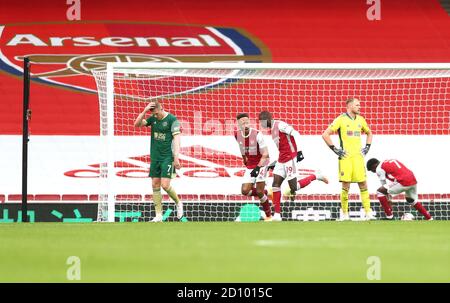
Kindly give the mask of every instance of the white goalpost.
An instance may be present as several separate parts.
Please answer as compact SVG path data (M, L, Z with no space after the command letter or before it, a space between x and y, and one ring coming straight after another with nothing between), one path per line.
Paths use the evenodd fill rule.
M106 69L93 71L98 90L100 122L101 158L99 186L100 190L98 220L107 222L150 221L154 215L151 180L148 176L150 164L150 127L137 128L132 124L138 115L151 100L158 100L166 110L176 116L182 127L180 158L182 167L172 182L185 206L186 219L192 221L256 221L260 219L259 200L240 195L241 178L244 167L234 135L237 113L249 113L253 128L259 128L257 118L260 111L267 110L273 113L275 119L290 123L301 135L305 160L301 162L298 176L306 175L317 169L327 174L331 181L329 186L315 184L298 192L294 202L283 198L282 207L283 218L290 220L334 220L339 214L339 201L340 185L338 181L337 159L322 141L321 134L337 116L345 111L345 100L353 96L361 100L361 113L366 119L374 134L374 143L366 160L372 157L382 159L399 158L414 171L419 181L419 198L437 219L449 219L450 190L443 177L430 180L430 176L445 176L442 171L450 168L445 159L450 147L450 63L354 64L270 63L108 63ZM384 217L375 196L376 190L379 186L375 177L367 175L373 208L378 218ZM357 188L350 194L350 207L356 221L361 207ZM164 220L174 220L174 203L164 196ZM396 198L398 216L411 211L401 195ZM269 133L264 133L269 145L270 158L275 161L278 155ZM270 175L266 181L269 188L272 180Z

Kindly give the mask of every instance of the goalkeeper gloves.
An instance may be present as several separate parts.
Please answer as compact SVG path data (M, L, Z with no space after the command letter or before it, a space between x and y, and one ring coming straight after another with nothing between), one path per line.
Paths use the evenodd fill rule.
M366 144L366 145L361 151L362 155L365 156L366 156L369 151L371 144Z
M339 156L339 159L341 159L345 157L346 156L346 152L342 148L338 148L333 145L331 145L329 146L332 151L337 155Z
M297 154L297 162L299 162L303 160L304 158L302 151L298 151Z
M256 178L258 175L260 171L261 167L257 166L251 171L250 176Z

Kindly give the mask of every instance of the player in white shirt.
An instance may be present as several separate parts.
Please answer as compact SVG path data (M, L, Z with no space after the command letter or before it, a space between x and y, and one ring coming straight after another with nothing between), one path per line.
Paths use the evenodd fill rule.
M277 146L279 151L279 156L277 161L273 170L273 175L274 177L272 187L273 192L272 197L274 208L274 212L273 221L281 221L281 186L286 178L290 187L289 194L294 199L296 191L307 186L314 180L318 180L328 184L327 178L319 173L310 175L300 180L297 180L297 164L304 159L303 153L301 149L298 145L300 135L293 127L282 121L274 120L271 113L267 111L262 111L259 115L260 126L264 129L270 129L273 140Z

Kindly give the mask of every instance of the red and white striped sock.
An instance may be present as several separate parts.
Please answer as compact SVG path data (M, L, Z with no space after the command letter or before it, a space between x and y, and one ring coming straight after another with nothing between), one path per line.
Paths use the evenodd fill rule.
M266 215L266 217L270 217L271 216L271 212L270 205L268 198L265 194L260 200L260 202Z

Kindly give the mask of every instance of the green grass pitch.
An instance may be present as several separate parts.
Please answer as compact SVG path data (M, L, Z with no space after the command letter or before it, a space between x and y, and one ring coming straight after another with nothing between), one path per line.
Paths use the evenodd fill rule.
M0 282L67 282L66 272L69 267L66 263L68 256L78 256L81 262L81 282L375 282L367 279L367 273L374 264L368 264L368 258L373 255L380 258L381 282L450 282L450 221L392 221L373 221L369 222L261 222L249 223L219 222L111 223L64 224L60 223L0 224Z

